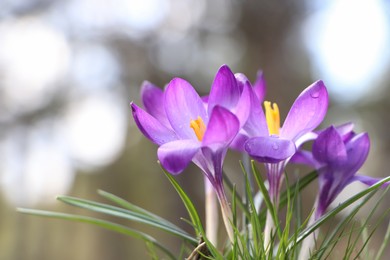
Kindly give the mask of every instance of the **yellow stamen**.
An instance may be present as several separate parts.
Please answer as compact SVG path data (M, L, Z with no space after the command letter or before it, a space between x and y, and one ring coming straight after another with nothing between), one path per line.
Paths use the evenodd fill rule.
M268 127L269 133L271 135L279 135L280 125L280 118L279 109L276 103L273 103L271 108L271 102L267 101L264 102L264 103L266 119Z
M190 122L190 126L193 130L197 137L199 141L202 141L206 128L206 127L201 117L199 115L198 118L195 120L191 120Z

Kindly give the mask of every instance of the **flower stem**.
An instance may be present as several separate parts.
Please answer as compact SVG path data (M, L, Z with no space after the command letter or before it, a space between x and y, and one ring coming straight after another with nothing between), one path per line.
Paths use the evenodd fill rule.
M267 175L269 184L269 193L270 199L273 205L275 212L278 212L279 201L281 186L284 178L283 175L284 165L284 161L279 163L272 163L266 164ZM269 210L268 208L266 220L266 225L264 231L264 246L267 253L271 247L271 242L272 234L274 234L276 223L274 223L274 219L270 208Z
M266 221L266 225L264 231L264 244L265 250L267 253L270 247L271 239L271 235L274 231L275 230L275 226L273 218L271 213L268 209L267 214Z
M207 177L204 178L205 190L205 208L206 230L206 236L211 243L216 247L217 247L218 224L219 220L218 219L218 207L217 198L213 187Z
M305 238L302 244L298 259L300 260L304 260L309 259L312 251L313 251L315 244L315 242L319 232L319 229L316 229L309 235ZM318 208L318 196L314 205L316 209L316 210L311 216L309 221L308 222L307 226L311 226L319 217L317 216L319 215Z
M229 238L232 244L234 241L234 234L232 226L233 215L230 207L225 194L223 191L220 191L216 194L218 194L218 198L220 202L221 208L222 216L227 233Z

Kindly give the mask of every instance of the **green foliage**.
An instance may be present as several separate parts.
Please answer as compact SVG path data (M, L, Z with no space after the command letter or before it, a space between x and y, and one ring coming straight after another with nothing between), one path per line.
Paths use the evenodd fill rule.
M152 237L137 230L131 229L131 228L104 220L90 217L62 213L31 209L25 209L19 208L18 211L22 213L52 218L56 218L73 221L87 223L91 224L113 231L123 234L145 241L146 244L155 246L164 252L169 259L176 259L176 257L165 247Z
M202 221L194 204L172 175L163 170L167 178L178 194L187 210L189 218L188 223L194 228L194 233L190 234L169 221L110 193L99 190L100 195L114 205L66 196L58 196L59 201L79 208L144 224L161 230L179 238L182 242L180 256L173 253L153 237L142 232L107 220L92 217L31 209L17 209L22 213L67 220L88 223L144 241L151 259L158 259L162 254L165 259L175 259L191 256L195 259L257 259L298 259L300 249L303 240L321 227L323 227L317 238L315 250L311 253L311 259L341 258L348 259L359 258L380 260L390 240L390 224L388 227L382 244L378 250L370 249L370 240L379 226L390 214L389 208L377 218L379 206L388 194L390 187L386 189L381 189L381 185L390 180L388 177L355 195L328 212L315 222L308 226L309 220L313 211L307 216L303 217L301 211L301 191L317 178L317 172L312 172L301 178L293 184L289 184L288 174L285 175L287 189L281 195L278 207L272 204L264 180L253 162L252 167L248 173L242 165L244 189L243 194L239 194L235 186L226 177L225 184L231 192L231 206L233 214L232 225L234 236L234 241L226 244L223 248L216 248L206 237ZM267 212L270 212L276 228L272 235L269 249L264 246L264 230ZM357 214L364 207L371 206L368 216L360 223L355 220ZM257 192L261 192L264 204L258 209L254 198ZM348 207L352 207L350 213L343 218L339 213ZM253 188L249 180L252 173L257 186ZM335 247L341 240L347 245L342 249ZM379 198L372 203L374 196L379 194ZM332 228L327 230L326 226L331 224Z

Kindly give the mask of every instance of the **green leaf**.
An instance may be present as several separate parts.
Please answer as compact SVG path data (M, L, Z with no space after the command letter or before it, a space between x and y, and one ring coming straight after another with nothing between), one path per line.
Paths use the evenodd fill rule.
M155 219L132 211L110 205L105 204L92 201L66 196L59 196L57 199L60 201L70 205L78 207L105 214L122 218L141 223L158 228L172 234L184 239L191 243L195 245L198 241L187 233L183 233L182 229L177 229L168 224L162 223Z
M382 214L382 215L378 221L377 220L375 225L374 225L373 229L370 234L364 242L360 250L357 254L354 259L359 259L360 254L361 254L366 247L367 247L368 243L373 235L374 235L374 233L380 225L384 219L390 212L390 208L386 210L384 214ZM364 227L366 227L365 225Z
M281 232L278 217L276 207L271 201L268 191L255 165L255 163L252 159L252 170L254 174L255 178L256 181L263 195L267 208L270 212L272 216L277 232L279 238L282 236Z
M338 213L347 207L361 198L371 193L371 192L375 192L380 186L386 182L390 181L390 176L388 177L383 179L375 184L364 190L353 196L349 199L332 210L323 215L323 216L314 223L312 225L301 232L298 237L296 243L299 243L306 237L316 229L319 227ZM294 244L290 244L289 246L290 248L295 245Z
M46 217L62 219L67 220L92 224L113 231L133 237L144 241L147 243L151 243L162 251L171 259L176 259L176 257L166 248L155 239L151 236L134 229L108 221L95 218L77 215L55 212L40 210L29 209L21 208L16 209L21 213L28 214Z
M138 213L147 217L151 219L153 219L160 223L162 223L175 229L185 234L186 232L174 224L167 220L142 208L131 203L115 195L108 192L102 190L98 190L98 194L107 199L115 203L120 206L133 212Z
M318 173L315 171L313 171L298 180L296 182L289 186L288 190L290 190L290 198L296 196L298 192L299 193L307 186L318 177ZM286 205L288 199L288 195L287 190L284 192L283 192L280 198L279 208L280 206L280 208Z
M346 217L336 226L332 228L332 233L324 238L321 245L314 255L315 259L322 259L326 251L329 253L323 258L327 259L333 250L336 245L345 235L343 234L349 223L352 222L355 216L362 207L367 204L370 199L374 196L378 189L376 189L370 193L365 196L364 200L354 207L350 214ZM374 207L374 210L378 206L380 201L384 198L384 196L389 189L389 186L384 192ZM351 250L355 249L352 245ZM335 237L339 234L337 238Z
M296 196L296 193L299 193L313 181L318 177L318 173L315 171L313 171L301 178L287 188L291 191L290 193L290 197ZM279 208L283 208L287 203L288 195L287 190L281 194L279 205ZM262 210L259 214L260 219L265 219L266 215L266 210Z
M377 199L375 204L369 214L366 218L365 222L363 224L363 228L360 229L356 238L354 242L351 247L355 249L359 239L359 237L362 237L362 233L369 224L369 220L373 217L373 215L378 207L380 203L384 198L386 194L390 187L390 185L382 194L379 199ZM368 243L369 239L373 234L372 232L371 235L365 242L365 246ZM376 221L376 226L379 225L380 221ZM357 254L359 255L364 248L364 246L363 246L361 251ZM372 229L375 230L375 229L376 228Z
M278 250L279 255L284 256L287 251L286 248L288 244L289 239L290 229L293 213L294 209L293 207L293 203L295 199L295 196L291 196L291 193L290 188L287 188L286 192L287 194L287 210L286 215L285 226L282 233L282 236L279 243ZM285 173L285 178L287 187L289 187L288 176ZM294 188L297 189L297 186Z
M237 204L241 210L242 210L248 219L250 218L251 214L247 208L242 197L236 192L235 197L236 195L236 200ZM222 174L224 175L224 183L228 188L231 193L233 193L234 185L227 176L226 174Z
M202 239L206 242L208 248L215 258L216 257L220 259L223 259L222 255L218 252L218 251L211 243L207 238L202 224L200 218L194 205L188 196L173 177L172 175L165 171L166 170L162 167L161 167L164 173L175 189L179 195L183 202L185 206L190 217L192 223L195 229L196 233L201 235Z
M253 195L251 189L252 189L250 185L248 174L245 169L244 165L240 162L241 167L244 174L244 178L245 184L246 195L248 202L247 202L249 206L250 212L252 212L250 220L252 231L252 236L254 247L255 252L259 252L259 244L260 246L259 238L256 231L261 230L260 222L258 216L257 218L257 213L255 205L253 198Z
M390 240L390 221L387 227L387 230L380 248L378 251L377 256L376 254L375 260L379 260L381 259L384 252Z

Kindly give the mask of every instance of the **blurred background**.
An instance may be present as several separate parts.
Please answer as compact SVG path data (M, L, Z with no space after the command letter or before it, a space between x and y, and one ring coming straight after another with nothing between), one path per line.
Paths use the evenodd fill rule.
M370 156L361 173L381 177L389 175L390 135L389 112L390 104L390 2L383 0L276 1L202 0L0 0L0 259L148 259L144 242L89 225L16 214L15 207L27 207L93 215L61 204L55 200L56 195L64 194L106 202L95 193L99 189L113 193L166 218L187 230L192 230L180 217L188 217L180 200L157 164L156 147L140 134L132 118L129 107L130 100L140 105L139 94L140 86L145 79L163 88L173 77L184 77L202 94L207 93L217 70L223 64L228 64L234 72L244 72L253 82L258 69L263 69L267 85L267 99L278 103L283 119L295 98L303 89L317 79L323 79L329 90L331 103L324 125L353 121L357 132L368 131L372 144ZM177 179L195 202L202 214L203 187L201 173L192 165ZM153 229L116 219L111 219L152 234L178 253L179 245L175 238ZM225 171L234 180L241 178L238 153L229 153ZM316 183L305 191L308 199L306 212L310 211L316 192ZM339 198L338 202L365 187L354 183ZM382 241L385 227L376 232L373 241ZM388 200L378 214L390 207Z

